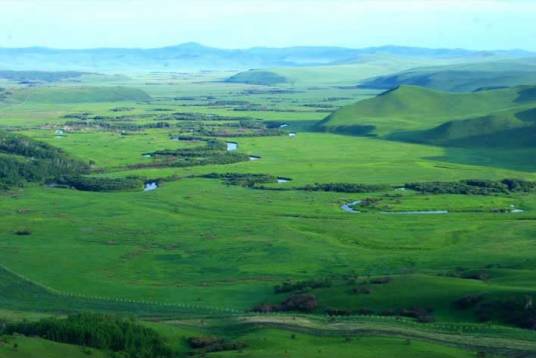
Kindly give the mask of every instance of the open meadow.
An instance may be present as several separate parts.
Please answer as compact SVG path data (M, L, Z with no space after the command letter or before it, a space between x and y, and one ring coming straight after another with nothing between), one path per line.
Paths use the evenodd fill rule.
M137 317L169 341L177 352L204 352L215 357L333 356L342 357L472 357L476 355L529 357L536 354L532 297L536 297L536 180L535 147L531 145L484 147L480 145L453 145L449 138L425 132L448 121L503 114L510 124L505 128L497 124L497 131L521 128L532 131L532 119L515 115L533 108L534 91L449 94L406 86L390 94L349 84L417 64L412 62L371 67L345 66L273 70L293 81L268 85L224 82L233 72L149 73L118 76L89 76L42 86L28 86L6 81L1 86L10 90L0 105L0 161L5 159L7 184L0 192L0 324L82 312L115 313ZM51 357L105 356L102 352L24 336L0 338L0 357L34 357L36 351ZM195 346L185 336L223 336L228 341ZM31 169L35 157L47 160L60 174ZM374 126L368 133L348 132L345 126ZM452 95L473 110L460 106L452 110ZM207 350L216 343L233 349ZM475 111L474 100L487 103Z

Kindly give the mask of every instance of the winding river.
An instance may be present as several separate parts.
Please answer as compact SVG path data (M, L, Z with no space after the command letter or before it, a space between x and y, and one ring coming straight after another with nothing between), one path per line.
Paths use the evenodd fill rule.
M226 142L227 147L227 151L236 151L238 148L238 143L234 142Z

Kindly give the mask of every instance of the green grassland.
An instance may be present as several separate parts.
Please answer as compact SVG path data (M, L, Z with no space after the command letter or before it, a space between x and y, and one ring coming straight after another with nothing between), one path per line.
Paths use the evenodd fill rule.
M217 72L190 74L145 74L104 83L95 78L84 79L81 85L63 84L30 88L11 83L13 95L29 94L24 101L8 101L0 105L0 128L56 146L73 158L92 165L91 177L122 178L133 175L160 181L155 191L87 192L32 183L0 191L0 318L19 320L19 315L58 314L87 311L128 314L147 319L182 352L189 351L184 337L199 334L213 334L243 340L249 344L239 356L458 357L472 356L481 349L493 354L534 353L533 332L499 320L480 324L477 308L459 309L453 303L466 296L481 295L488 301L536 296L536 252L534 248L536 197L535 193L503 193L491 195L423 194L394 187L413 182L517 178L536 181L533 145L454 145L451 141L495 134L507 129L532 128L533 87L521 87L464 94L453 94L409 86L375 97L377 91L333 86L345 72L352 79L355 65L273 71L303 77L304 81L273 86L221 82L233 73ZM175 167L142 156L157 151L201 148L210 140L238 142L238 152L261 158L233 163ZM312 312L295 317L288 313L254 315L249 311L258 304L279 304L292 294L275 292L274 287L287 280L298 281L329 277L333 284L308 290L319 302ZM82 349L33 338L14 337L20 348L0 344L0 357L26 357L31 352L43 352L42 357L77 356ZM266 183L264 189L230 185L219 179L200 178L209 173L266 174L293 180L285 183ZM369 193L306 191L299 188L317 183L383 184L387 188ZM435 323L419 323L411 318L383 317L381 312L419 307L432 310ZM334 133L344 126L373 126L369 136L352 136ZM358 208L361 213L346 213L340 206L358 200L370 200L374 206ZM330 321L325 312L334 309L351 312L348 322ZM447 215L394 215L399 212L447 210ZM506 340L507 353L492 342L494 338ZM237 356L237 351L213 353L209 356ZM323 73L314 84L308 71ZM171 140L175 136L202 138L198 140ZM377 285L370 281L387 277L388 281ZM433 129L452 122L448 130ZM230 136L214 135L217 128ZM268 124L278 131L267 132ZM512 214L513 207L524 211Z
M92 103L99 102L138 101L146 101L151 98L144 92L138 89L122 87L77 87L68 86L64 87L41 87L17 89L9 99L19 102L52 103L81 103L88 102Z

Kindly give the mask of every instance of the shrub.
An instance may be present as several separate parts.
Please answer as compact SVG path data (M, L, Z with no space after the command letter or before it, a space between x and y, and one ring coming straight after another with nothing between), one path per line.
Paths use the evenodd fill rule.
M390 282L391 282L391 278L386 276L387 277L382 277L374 278L369 281L372 284L386 284Z
M67 177L63 178L58 182L61 184L70 186L78 190L87 191L94 191L98 192L105 191L130 190L135 189L142 189L144 182L143 178L130 176L122 178L87 177L89 176L74 176L72 177Z
M372 289L370 287L364 286L359 286L352 289L352 292L356 294L370 294L372 293Z
M53 341L78 345L117 352L127 357L138 358L170 358L175 356L174 352L167 345L161 336L155 331L139 324L132 320L106 315L86 313L68 316L64 319L50 318L35 322L24 322L6 325L5 334L21 334L41 337Z
M496 181L492 180L470 179L456 182L433 182L411 183L405 184L405 188L424 193L435 194L453 194L476 195L489 195L513 192L531 192L536 191L536 182L532 182L520 179L505 179Z
M22 236L28 236L32 234L31 230L27 228L20 228L22 229L18 229L15 231L15 235Z
M310 294L297 294L289 297L281 304L281 309L284 311L293 311L308 312L312 312L316 308L318 304L315 296Z
M453 304L456 308L464 310L467 309L471 308L475 306L484 299L482 295L467 295L454 301Z
M386 190L390 187L386 185L369 185L365 184L343 183L334 183L318 184L311 185L307 185L303 187L299 188L300 190L313 191L339 192L352 193L368 193L382 191Z
M281 284L274 287L274 293L285 293L295 291L306 291L311 289L320 288L331 287L332 283L331 279L325 278L320 279L316 279L300 281L286 281Z
M251 311L265 313L283 311L295 311L304 312L308 313L314 311L318 304L315 296L311 294L296 294L290 296L280 304L260 304L254 307Z
M352 311L347 309L332 308L328 308L326 311L326 313L330 316L348 316L352 314Z
M202 336L198 337L188 337L187 342L191 348L205 352L219 352L224 351L239 350L248 346L243 342L229 341L223 338L216 337L212 336Z
M536 330L536 308L533 303L533 298L530 296L518 297L520 296L503 299L497 299L480 302L475 310L477 317L480 321L489 321L494 320L526 329Z

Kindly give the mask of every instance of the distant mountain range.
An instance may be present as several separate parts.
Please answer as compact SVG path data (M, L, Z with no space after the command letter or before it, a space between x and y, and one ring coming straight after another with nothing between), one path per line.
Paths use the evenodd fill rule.
M431 49L410 47L388 46L357 49L334 47L305 47L271 48L258 47L247 49L222 49L209 47L196 43L187 43L176 46L150 49L103 48L91 49L56 49L39 47L21 48L0 48L0 70L93 71L130 71L134 70L151 71L170 71L227 69L241 70L253 68L290 67L317 65L328 65L356 63L375 56L388 56L442 59L473 59L473 60L528 57L536 54L521 50L501 51L475 51L460 49Z

